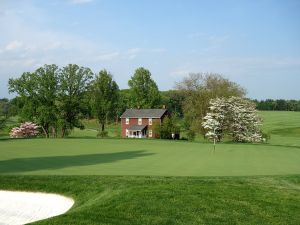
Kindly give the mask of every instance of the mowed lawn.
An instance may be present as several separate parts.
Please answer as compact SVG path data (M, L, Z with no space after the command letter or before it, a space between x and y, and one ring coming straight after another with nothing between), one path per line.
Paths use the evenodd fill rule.
M242 144L218 144L215 153L211 144L195 143L177 141L149 140L96 139L32 139L30 140L12 140L0 141L0 174L69 175L134 175L187 176L235 176L300 174L300 148L296 147L288 147L264 145Z
M38 222L34 224L188 224L300 224L300 113L288 112L260 112L264 120L264 131L271 133L271 140L266 144L240 144L226 143L218 144L214 153L212 144L205 142L170 141L160 140L92 139L96 133L93 129L76 132L73 138L59 139L0 140L0 189L49 192L60 193L75 199L75 205L64 215Z
M41 191L59 193L74 198L75 204L66 214L35 223L41 225L92 225L96 224L109 225L142 225L147 224L156 225L160 224L167 225L178 224L193 225L244 224L263 225L272 224L285 225L289 224L294 225L299 224L300 218L300 176L247 177L173 177L114 176L0 176L0 189Z

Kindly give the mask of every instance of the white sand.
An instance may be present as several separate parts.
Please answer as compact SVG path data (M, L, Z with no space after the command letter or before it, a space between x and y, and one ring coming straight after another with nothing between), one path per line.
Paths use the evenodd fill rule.
M3 191L0 190L0 225L21 225L32 222L48 218L62 214L66 212L71 208L74 203L72 199L60 195L54 194L27 192Z

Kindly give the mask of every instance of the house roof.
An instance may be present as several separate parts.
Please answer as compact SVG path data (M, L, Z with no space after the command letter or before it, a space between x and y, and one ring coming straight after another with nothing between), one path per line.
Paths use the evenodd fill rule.
M130 127L127 129L130 131L141 131L145 129L147 125L134 125Z
M165 114L167 110L165 109L126 109L126 110L121 116L121 118L160 118Z

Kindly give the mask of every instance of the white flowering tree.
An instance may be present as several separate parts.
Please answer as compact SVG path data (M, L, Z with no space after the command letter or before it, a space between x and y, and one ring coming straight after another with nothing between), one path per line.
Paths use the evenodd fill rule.
M204 121L202 124L206 131L206 137L210 139L216 139L219 141L226 135L230 136L234 142L262 142L262 137L260 128L261 124L261 121L257 114L254 104L249 100L238 97L231 97L229 98L217 98L210 101L209 113L204 117Z

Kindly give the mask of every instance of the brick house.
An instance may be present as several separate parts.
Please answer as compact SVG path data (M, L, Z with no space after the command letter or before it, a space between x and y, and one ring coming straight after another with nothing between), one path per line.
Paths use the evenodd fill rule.
M156 136L153 130L153 127L156 123L161 124L164 118L168 113L169 112L165 109L127 109L121 116L121 133L122 137L135 138L155 138Z

